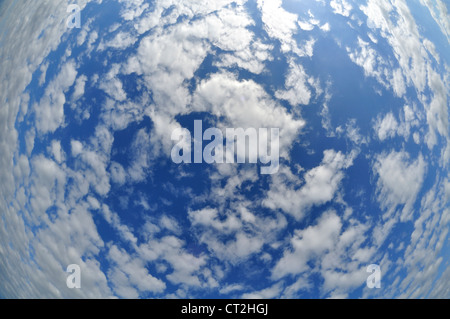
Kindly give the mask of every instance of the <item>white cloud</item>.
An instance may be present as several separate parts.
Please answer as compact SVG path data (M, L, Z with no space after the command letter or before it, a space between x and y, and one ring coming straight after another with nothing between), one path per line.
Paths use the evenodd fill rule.
M333 247L341 231L342 223L339 217L333 212L328 212L323 214L315 225L310 226L302 230L296 230L295 234L290 241L292 249L285 251L282 258L280 259L272 270L272 279L279 279L289 275L294 275L299 274L309 269L307 264L309 260L322 254Z
M125 251L112 244L109 250L108 255L109 260L113 265L108 272L108 276L115 291L121 298L135 298L142 297L142 293L149 292L160 293L164 291L166 287L164 282L154 277L148 272L142 259L131 256Z
M368 137L365 137L361 135L360 130L356 123L356 119L349 119L347 123L346 124L346 134L348 139L357 145L366 144L368 144L370 140L369 139Z
M358 44L359 48L352 50L347 47L347 51L351 60L356 64L362 67L366 76L370 76L376 78L379 83L383 85L387 89L391 89L397 97L402 97L406 92L406 85L401 69L393 69L382 57L375 49L373 49L369 42L366 42L359 37L358 38Z
M325 32L329 32L330 30L330 25L328 22L326 23L320 27L321 30Z
M39 79L39 85L41 86L45 83L46 79L46 75L48 68L49 64L48 62L46 63L41 64L40 71L41 71L41 75Z
M409 159L409 154L403 151L399 152L392 151L391 153L379 155L374 166L374 171L378 176L377 186L378 200L381 206L386 212L387 217L391 215L396 210L399 205L403 206L400 217L401 221L410 220L413 216L413 206L416 201L417 195L422 186L427 165L421 154L417 159L411 162Z
M447 99L448 91L445 87L443 80L440 76L432 67L430 57L427 52L431 46L427 40L420 36L418 27L405 1L401 0L395 1L394 5L378 0L369 0L366 6L359 7L368 16L368 26L374 29L378 29L383 37L388 41L399 64L408 86L413 85L426 111L426 117L429 129L426 139L427 145L431 150L437 143L436 133L439 133L446 141L446 146L442 153L441 161L447 165L450 159L450 137L448 127L448 110ZM446 9L439 3L441 15L446 15ZM431 92L431 99L427 99L425 92L428 87ZM404 86L396 84L397 91L402 92ZM392 12L395 12L395 21L393 18ZM397 75L395 80L398 81Z
M397 275L395 280L392 285L385 286L381 296L379 292L378 297L391 298L397 297L404 298L445 298L448 294L448 285L441 284L448 281L448 267L445 267L446 260L445 253L445 243L448 242L448 236L450 217L448 206L449 189L448 188L449 182L448 177L442 179L438 178L433 186L429 189L421 200L420 207L417 211L418 217L414 222L414 229L411 234L409 244L407 241L407 246L396 259L392 267L388 270L384 268L386 275L390 273ZM363 299L369 296L373 293L366 290L363 295ZM403 277L398 275L402 271L407 274Z
M84 75L80 76L79 76L76 81L74 91L72 95L72 101L76 101L77 100L84 95L85 88L85 84L87 80L87 77Z
M313 30L315 26L309 22L307 21L299 21L297 22L299 26L302 30L309 31Z
M138 254L143 260L156 262L160 264L164 261L168 263L172 270L170 273L166 274L166 278L171 282L175 284L182 284L195 287L215 287L217 284L213 278L213 274L211 272L205 271L206 257L203 255L197 257L190 253L184 248L185 242L174 236L165 236L159 239L155 239L151 234L146 242L138 246ZM205 276L200 277L199 273L203 273ZM164 267L162 267L163 271L166 272Z
M151 136L147 129L140 129L136 134L133 141L131 145L133 150L132 159L130 165L127 169L127 175L132 182L140 182L145 180L149 171L150 165L151 167L152 160L157 154L153 148L152 150Z
M127 175L122 165L116 162L111 162L110 165L110 172L111 180L119 185L123 185L125 183Z
M271 299L275 298L280 295L280 294L282 290L282 285L281 283L277 283L272 286L261 290L242 294L242 299Z
M207 30L201 20L196 23L190 24L183 22L173 27L168 28L164 30L159 30L146 37L141 40L137 51L137 55L130 57L123 70L124 74L136 73L144 76L145 83L151 91L155 106L157 111L163 111L164 116L172 116L184 112L190 99L188 90L184 81L193 77L195 71L200 65L208 53L209 48L203 40L202 37L206 36Z
M119 3L125 4L121 11L121 15L123 19L127 21L129 20L133 20L141 16L145 9L149 8L149 4L144 2L144 0L119 0Z
M220 56L220 61L216 62L216 66L221 67L230 67L236 65L241 68L247 69L249 71L256 74L263 72L265 66L264 62L273 60L272 56L270 55L270 51L273 47L269 45L261 43L260 41L255 41L250 44L239 51L235 51L232 55L227 53Z
M110 210L109 205L103 204L101 208L101 213L106 221L108 223L109 223L124 241L131 245L132 248L136 249L137 238L133 233L133 229L122 223L122 222L119 216L116 212Z
M398 123L395 118L393 114L391 112L387 114L386 115L382 120L379 118L374 128L377 132L378 138L382 141L386 139L386 138L390 138L394 137L397 131L398 127Z
M352 165L353 160L356 154L352 153L346 156L340 152L336 152L333 150L326 150L322 161L320 165L310 170L304 174L304 182L302 182L300 187L298 177L289 177L291 173L284 170L272 177L272 182L266 198L263 201L263 205L271 209L279 209L291 215L298 220L302 219L310 208L313 206L325 204L333 199L337 191L344 176L344 170ZM293 184L294 187L287 186L293 182L289 179L293 179L297 185Z
M296 46L295 42L292 38L293 34L295 34L297 30L297 24L298 16L283 9L281 0L258 0L258 6L262 13L262 20L266 31L270 37L278 39L282 45L282 51L285 52L292 50L292 47Z
M335 14L339 14L344 16L347 17L349 16L352 9L352 6L345 0L334 0L330 1L330 6L332 7Z
M116 101L122 101L126 100L127 96L126 92L124 91L122 82L116 77L119 72L119 64L114 64L104 78L100 81L99 88L103 90Z
M71 140L71 148L72 156L77 156L82 153L83 149L83 147L82 143L76 140Z
M392 138L396 136L402 136L405 138L406 142L410 136L411 130L418 128L422 119L423 121L424 115L417 108L414 104L413 107L408 105L404 105L404 107L400 110L399 115L399 120L397 120L393 113L390 112L383 116L379 115L374 123L374 129L379 139L383 141L388 138ZM413 132L413 138L416 143L418 143L419 136L418 132Z
M54 158L57 163L61 164L65 159L65 154L63 150L61 148L61 142L56 140L53 140L50 147L50 151Z
M99 51L102 51L109 47L110 48L118 49L123 50L136 43L137 39L138 38L129 33L125 32L118 32L113 39L110 40L105 43L101 43L98 48Z
M443 0L432 1L430 0L421 0L422 5L426 6L430 12L433 18L439 26L442 32L447 38L448 41L450 41L450 17L447 6Z
M299 293L300 291L307 292L312 288L312 283L306 279L307 275L302 276L300 275L295 281L294 283L286 287L283 291L281 295L281 298L286 299L298 299L299 297Z
M45 92L39 103L34 105L34 109L36 116L36 127L39 133L44 133L53 132L63 124L64 120L64 105L66 101L65 93L73 84L77 75L76 66L74 61L69 61L61 67L60 73L47 85Z
M273 239L277 232L286 227L286 220L281 216L263 218L255 215L251 212L242 204L237 207L239 213L233 212L227 212L228 217L222 221L220 216L224 213L215 208L213 209L206 208L199 210L189 212L189 218L196 232L198 240L208 246L209 250L213 252L216 257L228 263L235 264L247 259L252 255L259 252L265 243ZM266 235L271 233L273 235Z
M285 86L286 90L279 90L275 92L276 97L280 99L287 100L292 106L296 106L301 104L308 105L311 98L311 93L307 83L308 83L308 77L303 67L299 64L291 60L289 64L290 65L289 72L286 78Z
M218 123L219 128L223 127L246 128L252 127L257 129L262 128L280 128L280 156L288 158L288 152L300 130L304 125L303 119L297 119L274 101L270 97L259 84L249 80L245 81L238 81L235 76L229 73L218 73L199 83L194 96L194 106L196 111L204 111L209 112L219 117L225 117L224 123Z
M228 285L220 289L219 292L222 294L228 294L232 292L239 291L243 290L245 288L240 284L230 284L232 285Z
M444 271L439 277L439 269L442 263L448 262L445 256L445 244L448 240L450 217L450 211L448 207L449 189L449 181L448 177L436 183L433 187L425 196L421 203L420 214L419 218L414 222L414 230L411 235L411 241L404 253L404 264L408 270L407 275L402 281L399 286L401 290L404 289L400 296L407 298L418 298L431 293L430 297L434 296L438 298L448 296L448 288L442 287L439 283L448 279L448 271Z

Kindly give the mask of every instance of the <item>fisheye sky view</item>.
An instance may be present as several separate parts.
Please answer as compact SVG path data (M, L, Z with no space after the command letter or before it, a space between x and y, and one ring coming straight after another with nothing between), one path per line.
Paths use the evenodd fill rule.
M152 0L94 0L64 1L0 0L0 298L260 298L264 299L343 298L450 298L449 236L450 210L450 143L449 120L450 69L450 3L442 0ZM227 129L255 130L256 136L244 136L244 149L237 138L236 154L229 155Z

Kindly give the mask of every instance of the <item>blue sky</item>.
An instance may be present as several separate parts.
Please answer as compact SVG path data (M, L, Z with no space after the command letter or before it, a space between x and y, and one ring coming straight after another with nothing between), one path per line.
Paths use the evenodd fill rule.
M449 67L449 26L445 24L445 4L440 0L436 6L427 1L309 1L219 1L201 5L163 1L81 1L81 29L66 29L67 2L55 1L42 5L5 1L0 7L2 31L0 40L2 120L1 200L0 255L0 297L15 297L224 298L347 298L448 297L448 200L450 189L448 169L450 155L448 123ZM280 127L280 171L274 175L261 175L258 164L175 164L170 160L171 131L182 126L193 132L194 120L202 120L206 127ZM66 266L73 263L81 265L82 289L66 288ZM367 265L380 264L382 271L382 289L366 288ZM22 29L3 13L11 17L29 16Z

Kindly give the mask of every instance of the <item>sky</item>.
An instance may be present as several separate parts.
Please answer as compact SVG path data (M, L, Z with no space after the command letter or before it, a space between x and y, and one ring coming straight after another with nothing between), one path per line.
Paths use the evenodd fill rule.
M448 112L450 47L449 14L445 2L438 0L299 1L263 0L178 1L110 0L79 1L81 28L67 28L69 1L55 0L44 2L7 0L0 3L0 214L0 297L7 298L444 298L450 297L449 244L450 137ZM183 127L193 133L195 120L201 120L204 128L279 128L279 172L269 175L261 174L261 164L176 164L171 160L172 132ZM68 264L81 266L81 288L70 289L66 284ZM370 289L366 284L369 264L381 266L381 289Z

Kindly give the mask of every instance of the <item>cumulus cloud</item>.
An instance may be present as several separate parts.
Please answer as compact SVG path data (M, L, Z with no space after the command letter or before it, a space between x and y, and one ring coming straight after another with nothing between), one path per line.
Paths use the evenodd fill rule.
M117 74L119 73L119 64L114 64L106 75L104 79L102 79L99 85L100 88L109 95L116 101L124 101L127 97L126 93L123 88L123 85L120 79L117 78Z
M301 182L289 170L285 170L272 177L272 182L266 198L262 201L264 205L272 209L279 209L291 215L298 220L302 219L311 207L324 204L332 200L335 196L341 182L344 177L344 170L352 165L356 152L346 156L340 152L332 150L325 150L321 164L305 173ZM291 184L295 187L288 186Z
M265 44L259 41L255 41L250 44L241 50L233 53L235 54L223 54L220 59L216 64L217 66L222 67L231 67L236 65L241 68L245 69L255 74L259 74L263 71L265 66L265 62L273 60L273 58L270 53L270 50L273 49L273 46Z
M388 89L391 89L398 97L402 97L406 92L406 85L401 69L396 69L392 70L392 68L378 52L367 42L358 37L358 42L359 48L355 50L347 48L347 51L351 60L355 63L363 68L366 76L370 76L376 78L378 82Z
M421 153L416 160L411 162L409 154L403 151L399 152L392 151L391 153L379 155L373 169L379 177L377 183L378 197L381 207L387 211L387 216L391 215L399 205L403 206L400 218L403 222L412 218L413 208L418 193L422 187L425 171L427 166Z
M398 135L404 137L407 141L410 135L411 130L419 127L420 120L418 120L424 116L420 112L416 107L413 108L406 104L399 113L399 119L398 121L392 112L387 113L384 117L379 115L376 120L374 124L374 129L379 139L379 140L383 141L389 138L392 138ZM413 137L415 142L419 136L419 132L414 132Z
M280 99L287 100L291 105L296 106L301 104L305 105L309 104L311 98L311 94L308 83L310 80L301 64L296 63L291 60L289 72L286 78L285 89L276 91L275 96Z
M346 17L348 17L349 16L352 9L352 6L345 0L332 0L330 3L330 5L333 9L334 13L342 15Z
M213 75L208 79L204 80L199 84L194 96L195 111L206 111L219 117L225 117L224 123L219 123L219 127L264 128L280 128L280 155L288 159L288 152L294 140L304 125L304 120L296 118L280 105L275 102L265 91L261 86L253 81L238 81L234 75L229 73L218 73Z
M135 43L136 43L137 39L136 37L129 33L125 32L118 32L113 39L110 40L105 43L102 42L97 49L101 51L108 47L116 49L120 49L122 50L127 48Z
M282 290L282 285L281 283L277 283L272 286L258 291L244 293L242 296L243 299L272 299L278 297Z
M378 138L382 141L389 137L391 137L395 136L398 127L398 123L393 114L392 113L388 113L382 120L380 118L377 122L375 126L375 130L377 131Z
M283 217L278 215L275 218L258 216L245 205L239 204L236 208L237 212L228 212L225 219L221 221L223 214L216 208L205 208L198 210L189 212L189 218L196 231L199 241L207 245L214 255L226 262L233 264L245 260L254 254L260 252L263 245L273 238L275 234L286 226L286 221ZM271 237L266 235L272 233Z
M75 101L77 100L84 95L85 90L85 86L87 79L88 78L84 75L82 75L77 78L74 91L72 95L72 100Z
M174 284L182 284L194 287L216 287L217 283L213 277L213 273L205 269L207 259L204 255L196 256L186 251L184 241L174 236L163 236L156 241L152 234L149 234L149 238L147 242L142 243L138 248L139 255L143 260L157 262L161 267L161 272L164 272L167 279ZM164 261L168 264L172 271L168 270L164 265ZM200 272L205 275L200 277Z
M421 0L420 2L427 7L431 14L433 18L439 26L442 32L442 33L446 35L448 42L450 38L450 16L448 11L448 7L443 0L438 0L434 2L430 0Z
M282 1L280 0L271 1L263 0L258 0L258 6L262 13L262 19L265 29L269 36L278 39L282 45L282 51L287 52L293 49L291 48L296 47L295 41L291 37L297 32L297 24L298 16L285 10L282 6Z
M149 274L142 259L131 256L125 251L114 245L109 248L108 257L113 266L109 271L108 275L115 291L121 298L137 298L147 292L162 292L166 287L165 283Z
M39 102L33 106L36 116L36 127L39 133L44 133L53 132L63 124L64 120L64 105L66 102L65 92L72 86L75 81L77 73L76 66L74 61L69 61L62 66L60 72L52 82L47 85L45 93Z
M339 217L333 212L329 212L322 215L316 225L313 225L303 230L297 230L291 239L290 242L292 250L286 250L281 258L272 270L272 279L279 279L288 275L295 275L305 271L308 269L308 261L312 258L317 257L333 247L341 231L342 223Z
M413 85L426 111L426 118L429 128L426 141L431 150L437 143L436 136L438 132L445 140L447 144L441 158L442 162L448 164L450 157L450 150L449 145L450 137L448 127L448 113L447 100L448 90L446 90L443 80L437 72L432 68L430 58L427 51L431 45L420 36L418 27L406 3L402 0L396 1L395 5L377 0L369 0L366 6L360 6L361 10L367 15L369 27L379 30L381 34L389 43L392 47L393 52L408 86ZM396 74L394 78L394 87L398 93L403 92L403 85L398 84L399 74ZM364 67L369 74L373 71L373 62L367 64L368 68ZM428 87L431 92L431 98L426 98L425 92ZM373 55L371 52L367 57L369 61L373 61ZM391 12L396 12L397 19L393 20ZM360 65L366 65L361 60L361 63L355 62ZM439 12L444 12L447 10L442 10Z

